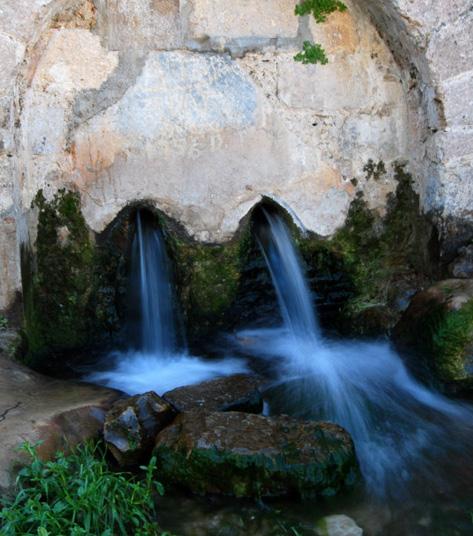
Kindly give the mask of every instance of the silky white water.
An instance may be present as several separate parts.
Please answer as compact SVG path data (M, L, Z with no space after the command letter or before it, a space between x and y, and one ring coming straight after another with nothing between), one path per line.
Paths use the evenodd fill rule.
M130 295L139 305L130 309L137 311L137 318L133 319L132 325L138 333L125 352L114 352L107 357L103 363L104 370L87 375L85 380L121 390L129 394L137 394L152 390L160 394L179 386L195 384L219 376L229 375L248 371L246 363L240 359L227 358L216 360L209 360L189 355L185 347L177 343L176 318L169 262L162 234L158 229L144 221L138 210L136 220L136 232L132 243L131 274L132 291Z
M275 369L277 378L269 396L269 412L288 412L299 416L332 421L344 426L353 438L362 473L368 489L377 495L392 494L403 494L410 481L422 474L432 480L441 473L437 461L443 456L463 456L468 449L464 437L471 437L472 413L468 407L451 401L427 389L411 377L400 358L387 343L372 343L348 341L331 341L322 337L300 261L284 223L279 217L265 213L267 224L259 233L259 242L275 286L284 324L278 329L248 330L240 333L238 338L243 341L245 352L268 359Z

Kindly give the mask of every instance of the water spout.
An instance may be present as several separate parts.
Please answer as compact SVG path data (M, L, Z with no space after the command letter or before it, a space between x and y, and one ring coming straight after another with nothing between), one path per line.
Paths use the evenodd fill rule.
M106 356L101 364L104 370L97 371L87 375L84 379L121 390L129 394L136 394L151 390L161 394L176 387L198 383L215 377L248 371L246 362L235 358L205 359L190 355L185 347L179 345L176 330L176 310L171 279L170 263L161 231L153 225L138 210L136 218L136 231L132 244L131 275L132 289L131 296L137 303L131 310L136 312L137 318L130 319L130 324L137 333L137 344L131 344L127 351L116 351Z
M151 354L170 355L176 351L176 338L172 291L169 262L161 232L156 227L143 225L141 212L138 210L136 220L136 231L132 246L132 275L133 287L138 288L139 306L141 319L140 326L141 337L140 342L140 349L145 353Z

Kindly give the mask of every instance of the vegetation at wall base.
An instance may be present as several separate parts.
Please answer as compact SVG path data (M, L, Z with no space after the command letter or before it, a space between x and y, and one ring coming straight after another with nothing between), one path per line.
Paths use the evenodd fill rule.
M72 535L123 536L131 534L137 536L166 535L159 528L156 518L156 498L164 492L163 486L155 479L156 459L152 458L139 477L127 473L111 471L107 464L104 451L100 445L87 444L76 448L68 455L58 452L54 460L47 462L41 460L34 445L26 443L20 449L31 457L31 463L20 471L17 480L18 493L14 499L0 499L0 533L4 536L17 536L27 534L42 536Z

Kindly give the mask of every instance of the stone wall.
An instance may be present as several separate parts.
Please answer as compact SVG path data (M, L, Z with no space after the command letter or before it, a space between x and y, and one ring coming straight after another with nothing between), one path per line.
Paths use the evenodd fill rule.
M361 190L371 206L383 212L387 194L395 189L391 162L409 160L426 210L437 212L443 222L473 220L470 209L472 192L467 183L471 150L469 102L472 98L468 53L472 15L465 1L419 0L415 2L352 0L346 13L333 14L323 26L293 15L295 0L237 0L230 4L221 0L6 0L0 8L0 138L0 260L2 268L0 310L8 307L19 285L19 244L34 242L35 212L29 207L40 188L49 199L61 186L79 191L86 223L98 233L129 203L144 198L183 224L190 234L203 241L221 242L231 238L244 214L264 196L272 197L289 210L303 227L327 237L344 223L351 200ZM303 66L292 61L304 38L323 42L331 62L326 66ZM367 177L366 163L384 161L386 171L376 180Z

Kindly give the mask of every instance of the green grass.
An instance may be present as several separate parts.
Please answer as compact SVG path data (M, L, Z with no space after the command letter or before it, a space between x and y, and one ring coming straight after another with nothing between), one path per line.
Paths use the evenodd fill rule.
M164 492L162 485L155 480L156 459L152 458L139 477L127 473L111 471L105 459L105 454L100 446L86 445L78 447L69 455L59 452L53 461L45 462L39 459L35 447L26 443L20 448L31 457L31 463L20 471L17 480L18 493L14 499L0 499L0 535L5 536L30 535L45 536L73 535L123 536L132 534L136 536L157 535L166 536L159 529L156 519L156 498Z

